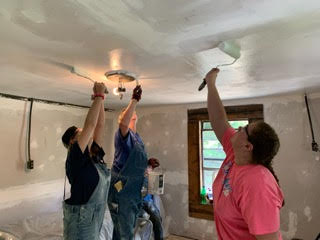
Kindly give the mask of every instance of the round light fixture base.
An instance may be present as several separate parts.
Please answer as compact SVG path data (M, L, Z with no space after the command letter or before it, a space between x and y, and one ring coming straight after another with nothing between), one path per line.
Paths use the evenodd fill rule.
M125 83L126 82L131 82L136 80L136 76L134 74L124 70L112 70L114 71L109 71L105 73L106 78L111 81L113 82L117 82L117 83L121 82Z

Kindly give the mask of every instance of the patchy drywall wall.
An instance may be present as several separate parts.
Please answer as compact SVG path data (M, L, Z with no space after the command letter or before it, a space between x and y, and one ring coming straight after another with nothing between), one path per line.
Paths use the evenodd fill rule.
M286 203L281 212L281 231L285 240L295 237L305 239L314 239L319 232L320 212L319 200L320 196L320 189L318 185L320 177L320 163L319 159L320 153L311 153L311 134L304 100L302 95L290 95L288 96L274 97L225 102L225 105L234 105L260 103L264 105L264 113L265 121L272 125L279 135L281 143L280 151L276 157L274 167L284 193ZM206 107L206 104L197 104L195 105L179 105L138 109L139 119L137 129L145 143L149 156L158 158L166 172L165 193L162 198L166 212L166 217L164 221L164 226L170 233L200 239L217 239L213 221L200 220L188 217L188 167L187 128L187 110L193 108ZM310 97L310 106L315 134L320 144L320 96L315 94Z
M60 139L64 129L73 124L82 126L87 110L82 109L35 103L34 107L31 139L32 145L31 156L35 161L35 169L29 172L25 171L24 167L26 156L25 148L28 104L21 101L0 98L0 206L6 206L5 210L0 208L0 223L9 220L8 216L14 212L11 207L22 210L19 217L40 213L44 211L55 211L60 207L63 191L64 164L66 151L60 143ZM302 95L291 95L279 97L252 99L225 102L225 105L234 105L258 103L264 104L265 120L271 124L279 134L281 145L280 151L275 160L275 169L286 198L286 204L281 213L281 229L284 239L288 240L294 237L305 239L314 239L319 230L320 214L318 200L320 196L320 190L317 184L320 176L320 165L319 154L311 153L311 134L304 101ZM188 154L187 139L187 109L205 107L207 104L194 104L192 105L178 105L158 107L138 108L139 119L137 128L145 143L149 156L158 158L166 172L165 193L162 197L166 212L164 223L165 231L175 234L192 237L198 239L211 239L216 238L214 222L188 217L188 177L187 158ZM113 113L106 113L106 160L110 166L113 160L113 141L114 133L117 128L117 115ZM320 95L314 94L310 96L310 108L317 142L320 143ZM39 198L42 202L32 201Z
M164 222L164 228L173 234L191 237L198 239L211 239L215 232L214 223L210 221L196 219L188 217L188 155L187 132L187 111L190 105L181 105L176 106L149 108L143 108L137 110L139 118L137 130L142 137L144 141L149 157L154 157L160 160L161 165L165 172L165 194L161 196L163 201L166 215Z
M72 125L82 127L87 113L89 109L61 106L34 102L32 115L31 146L31 157L34 161L34 170L26 170L26 166L27 154L26 150L27 142L26 134L28 122L29 103L24 101L0 98L0 209L0 223L6 222L20 218L47 211L55 211L61 208L65 173L65 163L67 151L62 144L61 137L65 130ZM105 139L104 148L106 153L105 160L110 166L113 156L112 144L113 140L112 136L113 130L113 113L106 113L105 134Z
M281 186L284 192L286 204L282 211L281 224L281 228L284 239L290 239L294 237L304 239L315 239L317 235L320 231L319 227L320 217L320 207L319 203L320 193L320 189L318 184L320 177L320 153L315 153L311 151L311 132L303 96L294 100L284 100L277 102L271 102L265 105L265 120L271 123L279 135L281 143L280 151L275 160L275 169L280 179ZM310 107L316 141L320 143L320 98L316 97L309 100Z

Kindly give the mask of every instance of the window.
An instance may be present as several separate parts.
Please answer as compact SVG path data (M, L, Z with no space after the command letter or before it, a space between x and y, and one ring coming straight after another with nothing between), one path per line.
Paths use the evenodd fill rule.
M188 171L189 193L189 216L206 219L213 220L213 207L209 204L201 204L200 192L203 186L210 197L211 197L212 183L221 166L225 156L222 146L216 137L211 127L209 120L208 113L206 108L196 109L188 110ZM244 126L249 123L258 120L263 120L263 105L250 105L225 107L230 125L236 129L240 126Z

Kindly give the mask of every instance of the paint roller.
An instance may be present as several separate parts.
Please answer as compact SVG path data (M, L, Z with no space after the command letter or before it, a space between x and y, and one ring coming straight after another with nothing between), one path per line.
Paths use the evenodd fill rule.
M71 72L72 73L80 77L85 78L92 82L92 83L96 83L95 82L94 80L90 78L88 74L82 70L76 67L72 66L70 70ZM108 94L109 93L106 87L105 92L105 94Z
M234 43L229 41L224 41L219 44L218 47L220 50L235 59L234 60L234 61L230 63L222 64L217 65L216 68L223 66L228 66L234 64L240 57L241 56L240 51L240 47ZM199 87L198 90L200 91L205 87L206 83L205 79L203 79L203 81Z
M88 73L81 69L77 67L61 62L55 61L56 60L46 59L42 59L42 61L43 61L50 64L54 65L60 68L62 68L69 71L73 74L77 75L78 76L86 79L93 83L95 82L89 75ZM106 87L105 93L108 94L108 91Z

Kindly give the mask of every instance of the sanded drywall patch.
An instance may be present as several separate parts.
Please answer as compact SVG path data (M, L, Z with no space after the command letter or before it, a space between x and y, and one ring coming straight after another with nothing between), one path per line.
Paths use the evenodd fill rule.
M311 153L311 134L303 95L289 95L270 98L249 99L237 101L229 101L224 104L228 105L251 104L264 104L264 119L273 126L278 133L281 143L280 151L274 160L274 169L280 180L280 183L285 195L286 205L281 211L281 231L285 240L289 240L294 237L306 239L314 239L319 231L318 224L320 220L320 210L319 206L320 190L318 186L318 179L320 179L320 168L319 153L315 154ZM192 218L188 218L188 206L187 131L187 109L205 107L207 104L194 104L192 105L180 105L150 108L141 108L137 111L140 118L138 122L138 131L144 140L149 156L158 158L167 174L165 185L165 193L162 198L166 212L165 226L169 233L201 239L216 239L214 222ZM320 114L318 110L320 106L319 92L310 97L310 106L317 142L320 143Z

